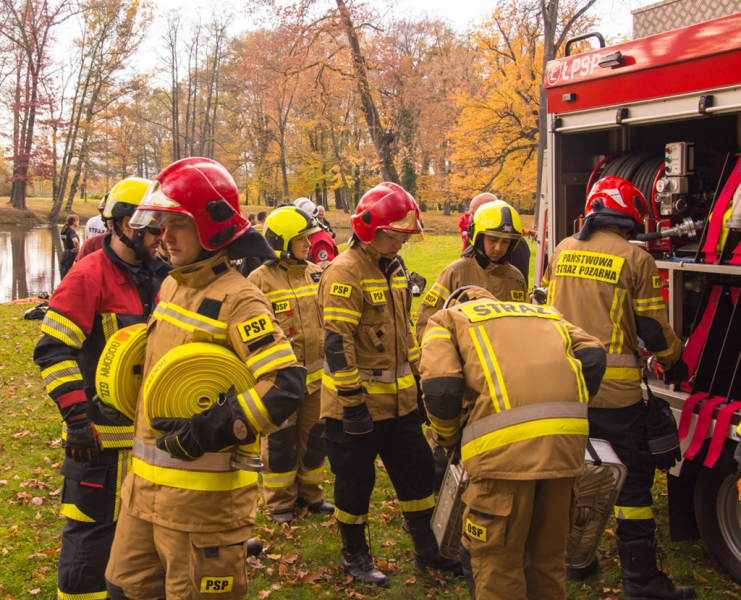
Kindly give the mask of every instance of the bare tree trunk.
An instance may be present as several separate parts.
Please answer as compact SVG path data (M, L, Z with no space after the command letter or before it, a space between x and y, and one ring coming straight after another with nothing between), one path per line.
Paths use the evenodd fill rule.
M336 0L343 24L346 30L352 56L354 74L361 100L361 107L375 147L382 178L386 181L401 183L393 162L394 156L393 148L396 136L391 132L384 130L381 121L377 108L373 99L365 65L365 59L361 52L359 39L349 11L344 0Z

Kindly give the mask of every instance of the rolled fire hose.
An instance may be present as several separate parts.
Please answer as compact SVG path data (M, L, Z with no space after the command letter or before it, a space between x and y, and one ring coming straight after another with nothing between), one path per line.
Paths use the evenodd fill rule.
M143 410L150 427L152 419L158 417L187 419L209 408L219 400L219 395L228 392L232 385L239 394L254 387L256 382L244 362L233 352L219 345L207 343L189 343L172 349L155 364L144 383L143 394ZM259 459L259 441L252 444L241 446L236 454L234 467L251 470L259 470L262 465ZM152 428L157 435L164 433Z
M135 416L137 401L142 382L142 374L147 336L146 324L140 323L119 330L108 339L106 346L100 357L96 371L95 386L99 399L105 404L114 408L133 420Z

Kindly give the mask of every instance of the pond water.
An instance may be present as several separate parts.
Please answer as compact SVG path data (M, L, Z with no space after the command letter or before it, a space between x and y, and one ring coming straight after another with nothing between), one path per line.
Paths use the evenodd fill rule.
M6 302L20 298L37 295L42 292L50 293L59 282L59 258L62 252L62 244L60 234L61 226L39 225L22 225L0 224L0 302ZM84 236L84 231L77 230L79 235Z

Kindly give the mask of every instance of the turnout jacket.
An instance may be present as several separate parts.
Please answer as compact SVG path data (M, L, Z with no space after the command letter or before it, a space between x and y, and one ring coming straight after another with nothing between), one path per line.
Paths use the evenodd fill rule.
M145 382L153 367L167 352L184 344L199 342L218 344L235 352L246 364L257 382L252 390L236 390L238 399L254 431L259 434L269 433L299 408L304 396L306 372L297 362L292 348L272 314L270 303L261 292L230 265L226 250L207 259L173 271L162 287L159 302L148 324L148 336L143 374ZM190 462L178 460L155 446L156 435L149 426L140 400L136 415L132 470L123 487L122 496L128 499L129 515L173 529L194 532L210 532L225 531L253 525L256 512L257 472L234 469L230 464L230 452L205 453L203 457Z
M415 380L419 358L419 349L411 331L409 312L412 300L407 278L398 256L391 260L384 258L371 246L355 240L347 250L340 254L324 272L319 286L319 301L325 329L324 345L325 361L321 398L322 418L342 419L344 406L356 406L365 402L374 421L404 416L417 408L417 388Z
M484 257L472 252L453 262L447 267L441 271L435 283L425 295L418 311L416 329L417 341L421 344L429 319L441 309L452 292L461 287L469 285L475 285L483 288L490 292L497 299L503 301L526 301L528 288L524 278L518 269L507 262L501 264L493 263Z
M317 297L322 270L319 266L303 261L299 263L279 260L261 266L249 275L249 280L263 292L271 304L273 312L281 328L290 341L298 362L307 368L306 383L308 395L320 389L324 359L323 343L324 339L324 330L318 304Z
M585 448L588 436L587 405L590 395L596 393L604 368L605 349L598 340L565 320L555 309L523 303L495 301L493 297L463 303L439 312L431 318L422 346L421 375L427 412L441 447L452 447L460 441L462 462L473 481L490 478L524 480L579 476L583 472Z
M74 266L53 294L41 328L43 334L34 351L34 360L39 367L48 393L58 406L64 419L85 412L92 420L101 436L105 449L132 448L133 426L119 426L102 415L92 400L95 395L95 375L100 356L109 337L122 328L138 323L146 322L151 313L162 282L171 268L158 258L150 264L131 265L120 259L110 247L110 234L106 234L101 251L90 254L85 261ZM66 437L66 424L62 435Z
M655 261L650 254L626 240L616 227L596 229L586 242L570 237L561 242L555 250L542 281L548 289L548 303L563 313L567 319L601 340L607 350L607 369L599 392L591 405L598 408L624 407L631 405L642 399L640 338L647 350L654 354L663 368L670 369L682 354L682 344L669 325L661 291L661 282Z

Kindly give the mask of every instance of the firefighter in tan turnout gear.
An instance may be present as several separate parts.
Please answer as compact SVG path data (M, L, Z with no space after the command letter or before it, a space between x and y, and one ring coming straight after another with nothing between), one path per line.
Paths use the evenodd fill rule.
M641 357L639 338L665 370L665 383L687 380L687 366L681 358L682 344L668 324L657 267L652 255L627 240L644 220L638 206L647 206L641 193L632 183L610 175L597 182L590 191L583 230L558 244L542 281L548 289L548 303L563 313L565 317L602 341L607 350L607 369L601 386L589 409L590 436L610 441L618 457L629 470L615 507L624 599L684 599L696 597L692 588L674 586L670 579L656 567L655 532L651 491L656 467L669 470L681 455L678 448L652 448L648 437L646 405L641 388Z
M131 222L136 226L160 225L174 269L162 287L159 302L150 321L143 374L145 386L154 365L169 352L195 342L217 345L236 354L257 381L254 389L232 389L209 408L187 419L155 414L149 424L140 398L136 416L132 469L123 486L121 514L106 575L112 599L207 598L214 597L240 599L246 594L246 545L254 526L257 506L257 472L235 468L230 447L254 443L256 435L273 431L297 410L304 398L306 371L298 362L264 295L230 265L230 260L249 254L275 256L260 234L254 231L240 213L236 184L223 166L206 158L188 158L170 165L157 176ZM197 401L181 388L179 395L166 398L170 403L185 404Z
M459 443L462 463L471 480L463 496L466 505L460 554L471 597L483 600L565 599L565 554L576 478L583 472L588 433L587 402L597 392L605 366L605 349L598 340L564 320L556 310L524 303L498 301L487 291L476 286L454 291L450 307L436 313L429 322L422 348L421 373L427 411L441 445L455 452Z
M275 210L266 218L263 235L278 256L251 273L249 278L266 296L271 303L276 319L289 340L298 360L307 370L305 399L299 411L293 415L276 431L262 438L263 476L263 488L266 505L274 521L288 524L294 519L294 506L307 506L311 511L334 512L334 505L325 502L321 482L324 476L325 452L322 436L324 423L320 416L320 392L324 358L323 344L324 332L317 296L322 268L306 261L311 244L310 236L319 229L316 219L304 211L293 206L284 206Z
M328 459L335 477L335 512L343 542L341 566L357 580L387 587L389 580L374 567L365 539L364 530L368 515L370 497L375 483L375 460L380 456L397 493L401 509L410 526L417 566L461 571L459 563L441 558L430 525L434 502L432 494L433 458L422 432L415 378L420 352L411 331L409 313L412 298L407 279L398 257L401 246L413 236L422 237L418 205L409 193L395 183L383 183L368 191L361 199L351 220L354 235L348 248L325 270L320 283L319 297L325 328L325 368L322 383L322 416L326 418L325 439Z
M488 290L497 298L506 301L526 301L527 287L523 276L518 269L510 264L509 257L521 241L523 225L520 216L510 205L500 199L480 206L474 214L469 227L469 237L471 245L462 258L456 260L440 272L435 283L424 297L418 312L417 323L417 339L420 344L429 320L440 309L452 291L464 286L475 285Z

